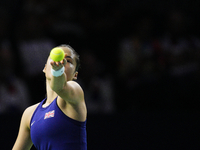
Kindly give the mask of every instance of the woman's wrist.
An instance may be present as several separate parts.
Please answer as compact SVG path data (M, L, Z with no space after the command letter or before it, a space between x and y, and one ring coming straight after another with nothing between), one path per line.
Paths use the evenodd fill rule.
M58 77L62 75L63 74L64 74L65 69L64 65L62 68L58 70L53 70L55 69L51 68L51 73L54 77Z

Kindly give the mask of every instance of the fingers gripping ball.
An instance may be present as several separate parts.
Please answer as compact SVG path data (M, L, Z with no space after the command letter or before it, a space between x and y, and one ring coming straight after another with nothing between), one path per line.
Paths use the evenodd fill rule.
M53 48L50 53L50 57L53 61L57 62L63 60L65 56L65 55L64 51L60 48Z

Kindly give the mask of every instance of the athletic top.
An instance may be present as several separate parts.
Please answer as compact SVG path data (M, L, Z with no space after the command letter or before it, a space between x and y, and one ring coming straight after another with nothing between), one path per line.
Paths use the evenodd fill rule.
M87 150L86 128L86 121L84 122L77 121L65 115L58 106L57 103L57 98L48 106L44 108L42 106L46 100L46 97L38 106L34 112L30 123L30 133L32 141L37 150Z

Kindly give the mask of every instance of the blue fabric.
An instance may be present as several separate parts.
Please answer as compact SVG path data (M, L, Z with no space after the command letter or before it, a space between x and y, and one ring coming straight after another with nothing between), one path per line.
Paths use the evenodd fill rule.
M38 150L87 150L86 126L86 121L84 122L80 122L72 119L65 115L60 109L57 104L57 97L48 107L44 108L42 106L46 99L43 100L38 106L33 114L30 124L30 128L31 138L34 145Z

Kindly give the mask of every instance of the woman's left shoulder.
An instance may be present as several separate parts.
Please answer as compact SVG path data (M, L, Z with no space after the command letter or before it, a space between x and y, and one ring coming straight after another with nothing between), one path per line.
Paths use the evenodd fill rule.
M68 81L68 84L72 87L74 87L72 88L78 91L81 90L79 91L83 92L83 90L80 84L75 81Z

